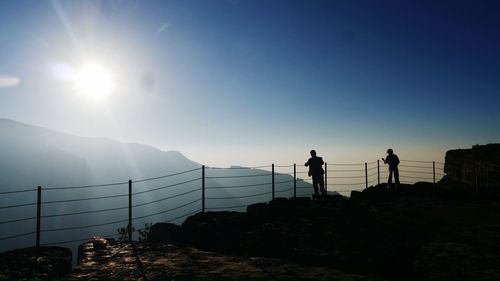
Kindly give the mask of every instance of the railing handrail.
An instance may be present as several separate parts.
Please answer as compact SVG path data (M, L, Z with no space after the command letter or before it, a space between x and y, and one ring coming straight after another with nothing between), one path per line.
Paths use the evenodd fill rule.
M205 206L207 200L238 200L271 195L273 199L276 193L281 194L293 191L293 197L297 196L297 190L307 188L311 195L310 183L306 186L298 186L297 182L307 182L296 175L308 173L304 171L297 171L297 165L279 165L271 164L250 167L210 168L203 166L149 178L90 185L48 187L44 188L26 189L0 192L0 195L6 195L33 192L39 190L37 202L22 203L4 206L0 206L0 209L20 208L37 205L38 211L43 205L98 200L125 197L129 197L129 206L112 207L83 211L43 215L39 214L35 217L14 218L0 222L0 225L15 223L26 221L37 220L37 231L31 231L0 237L1 241L37 234L37 246L41 245L39 239L40 233L74 230L123 223L128 221L129 238L131 238L132 223L137 220L168 213L202 202L202 207L196 211L243 208L250 204L223 206ZM381 175L385 175L387 171L380 171L380 160L370 162L358 163L325 163L325 191L329 186L358 186L362 185L366 188L375 182L380 183ZM129 209L129 218L85 225L40 229L40 220L45 219L125 210ZM128 193L58 200L41 201L41 192L50 191L67 190L115 186L123 186L128 184L129 188ZM436 169L442 171L443 167L436 167L436 164L444 165L440 162L416 160L401 160L403 170L399 170L405 178L429 180L435 183L437 175L442 177L443 173L436 173ZM137 208L168 200L185 196L191 196L197 192L203 192L200 197L183 204L161 211L133 217L131 212L132 208ZM132 204L132 197L200 181L201 181L201 187L160 198L154 198L149 201ZM132 185L137 183L150 182L162 179L173 178L177 176L193 173L198 171L203 172L200 178L197 173L194 178L184 180L169 184L134 192L132 190ZM255 189L254 193L248 194L217 196L205 196L205 192L209 190L216 190L255 187L261 190L260 186L273 188L264 192ZM270 181L259 183L222 184L218 181L228 179L241 180L268 177ZM245 170L252 171L252 174L240 174L219 176L210 174L210 172L216 173L220 170L226 171L230 170L241 171ZM87 239L53 242L44 245L52 245L89 240ZM340 193L357 191L362 189L352 187L348 190L331 190ZM291 168L293 171L277 173L274 168ZM280 176L294 178L290 180L275 181L275 177ZM340 182L344 180L354 180L363 178L365 182ZM171 220L172 222L193 214L194 211ZM271 168L271 170L256 170L263 173L255 173L256 169ZM286 188L276 189L277 186L284 186ZM205 180L209 180L210 184L205 185ZM377 171L368 174L368 172L376 169ZM421 166L425 162L430 166ZM326 173L335 173L330 176ZM422 169L433 169L428 171Z

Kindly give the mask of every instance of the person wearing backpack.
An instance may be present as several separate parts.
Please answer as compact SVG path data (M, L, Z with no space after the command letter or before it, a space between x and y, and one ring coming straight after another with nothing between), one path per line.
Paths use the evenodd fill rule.
M388 156L384 159L384 158L381 159L385 162L384 163L389 165L389 169L388 186L390 187L394 186L392 184L392 177L394 174L394 178L395 186L399 186L400 185L399 176L398 165L400 162L398 156L394 154L392 149L388 149L387 152Z

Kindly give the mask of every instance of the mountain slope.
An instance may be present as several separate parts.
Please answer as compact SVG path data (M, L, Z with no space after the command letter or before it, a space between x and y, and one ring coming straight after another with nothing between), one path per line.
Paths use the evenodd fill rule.
M84 239L97 235L117 234L116 228L127 226L128 212L128 180L133 179L133 226L140 229L144 224L162 221L182 222L187 215L201 210L201 164L191 161L178 152L172 151L166 152L144 145L118 142L110 139L78 137L5 119L0 119L0 192L33 189L42 185L42 244L73 240ZM271 200L271 171L238 167L228 169L206 168L206 210L223 209L238 211L243 210L247 204ZM34 219L8 223L1 222L34 217L36 213L36 191L24 193L6 194L0 196L0 250L19 247L33 244L34 238L33 234L14 239L1 240L5 237L34 231ZM293 176L276 173L276 196L292 196ZM75 186L97 185L117 182L122 184L91 187L71 188ZM33 204L14 208L1 208L18 204ZM147 182L140 179L161 177ZM300 186L309 186L301 181Z
M139 179L143 177L152 177L171 172L199 167L201 165L186 158L178 152L173 151L165 152L152 147L138 144L124 143L108 139L78 137L49 130L6 119L0 119L0 134L2 138L0 142L0 151L2 155L0 162L3 171L0 185L6 189L11 189L17 186L31 186L35 185L50 186L55 184L70 185L102 183L108 181L122 181L126 179Z

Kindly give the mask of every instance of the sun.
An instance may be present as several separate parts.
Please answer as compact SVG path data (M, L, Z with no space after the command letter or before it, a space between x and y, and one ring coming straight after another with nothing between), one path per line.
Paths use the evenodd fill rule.
M111 73L107 69L100 65L96 64L87 64L76 73L75 79L76 87L78 92L86 98L96 101L106 99L109 95L113 89L113 85Z

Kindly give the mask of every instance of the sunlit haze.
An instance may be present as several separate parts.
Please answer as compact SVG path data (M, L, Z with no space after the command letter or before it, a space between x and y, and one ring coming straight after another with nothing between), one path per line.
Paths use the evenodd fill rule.
M386 148L391 148L403 159L443 161L446 150L500 141L500 35L500 4L494 1L139 1L0 1L0 117L7 118L79 136L102 137L154 146L163 150L177 150L194 161L213 166L305 163L312 148L329 163L344 163L373 161L385 156Z

